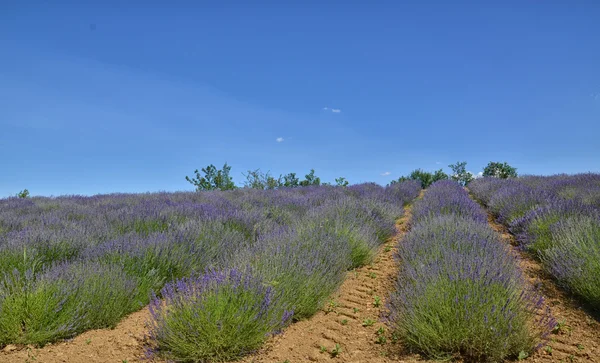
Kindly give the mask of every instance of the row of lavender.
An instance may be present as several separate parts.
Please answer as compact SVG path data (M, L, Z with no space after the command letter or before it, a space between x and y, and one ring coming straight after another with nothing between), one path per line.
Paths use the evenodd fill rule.
M458 183L450 181L438 181L428 188L423 198L414 203L412 228L399 245L397 256L400 270L396 289L389 300L390 323L407 347L435 359L445 359L458 355L473 361L501 361L506 358L522 356L537 348L554 326L554 321L547 312L542 310L543 299L528 287L517 261L498 234L489 227L485 211L469 197L467 193Z
M561 286L572 292L593 309L600 310L600 242L600 174L579 174L577 175L561 175L545 177L531 176L509 179L482 178L473 182L468 186L474 196L487 206L500 222L506 225L515 236L522 247L540 259L545 269L555 277Z
M178 360L193 359L200 360L233 358L258 347L268 334L276 333L291 320L310 317L340 284L347 270L369 262L379 244L394 233L394 222L403 212L403 205L416 197L421 189L417 182L408 182L385 188L372 184L343 187L313 187L267 191L245 189L227 192L124 194L83 197L32 198L28 199L9 198L0 200L0 344L41 344L69 337L89 329L114 326L125 315L150 303L154 322L154 349Z

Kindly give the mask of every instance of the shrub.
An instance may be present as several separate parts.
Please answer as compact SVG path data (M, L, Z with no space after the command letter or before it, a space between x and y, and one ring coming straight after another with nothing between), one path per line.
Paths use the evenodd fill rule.
M30 195L30 191L29 193L28 189L25 189L16 194L16 196L19 198L23 198L21 199L28 198Z
M511 166L507 163L495 162L490 162L484 169L483 174L484 177L492 177L504 179L511 178L517 178L517 169Z
M452 171L451 179L457 182L461 185L464 186L470 183L474 178L473 174L466 170L466 166L467 162L458 162L455 164L450 164L449 167Z
M436 359L447 358L457 353L476 361L500 361L508 357L515 357L522 351L531 351L536 345L553 328L553 321L546 315L536 322L536 311L542 304L541 298L525 288L526 284L514 258L502 243L499 237L487 225L453 215L447 215L428 219L414 226L400 245L396 256L399 260L400 270L396 291L392 294L389 304L391 323L408 347Z
M292 314L281 302L281 297L274 288L266 286L264 282L249 271L232 269L223 271L209 271L196 278L186 278L166 285L161 293L164 300L155 298L150 306L153 326L151 336L155 346L155 353L176 361L226 361L235 359L258 348L269 335L279 332L288 322Z
M553 199L544 189L534 188L522 183L510 179L503 187L499 188L489 202L488 207L497 218L499 222L507 225L511 223L515 220L522 217L532 209L542 206Z
M296 229L283 229L264 236L256 242L255 246L239 256L240 262L249 261L256 273L263 277L265 283L281 291L283 301L294 310L294 319L305 319L319 311L328 297L338 288L345 278L346 272L350 265L350 248L347 240L330 233L322 226L309 224L300 226Z
M556 278L561 285L580 297L592 307L600 312L600 264L600 218L589 216L569 216L551 227L552 243L549 248L542 250L541 257L544 265Z
M594 216L598 217L598 213L595 209L576 200L563 200L559 199L550 201L545 205L532 209L522 217L514 220L509 226L511 232L514 233L522 247L532 252L537 256L539 253L553 245L553 238L551 228L554 224L566 218L581 216Z
M439 181L432 185L422 199L415 202L412 212L413 218L413 223L419 222L425 219L441 215L448 215L453 214L470 218L482 223L487 223L487 214L474 201L469 198L467 194L459 184L453 181Z
M43 344L60 339L71 337L88 329L114 327L123 316L142 307L142 300L135 279L125 274L121 267L77 262L72 264L61 264L37 273L31 269L22 274L17 271L3 276L0 292L0 344Z

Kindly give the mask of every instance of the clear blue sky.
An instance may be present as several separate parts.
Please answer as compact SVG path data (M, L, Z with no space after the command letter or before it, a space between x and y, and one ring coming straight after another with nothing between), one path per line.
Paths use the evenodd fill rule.
M471 171L478 172L490 161L507 161L525 173L543 174L600 171L600 1L523 1L471 2L375 2L307 1L295 3L267 1L211 2L168 2L97 2L62 2L62 7L5 0L0 6L0 198L27 188L35 195L192 190L184 178L200 167L230 163L235 181L242 182L242 171L259 168L277 175L294 171L303 176L312 167L326 182L343 175L352 182L373 181L384 184L416 168L431 170L465 159Z

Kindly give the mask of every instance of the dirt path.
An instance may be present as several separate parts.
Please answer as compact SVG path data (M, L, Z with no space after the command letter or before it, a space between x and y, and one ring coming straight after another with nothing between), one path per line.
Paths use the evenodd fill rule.
M551 341L544 347L525 360L529 362L600 362L600 323L582 309L578 303L564 292L558 289L551 276L544 272L540 264L529 255L515 247L517 243L513 235L509 233L504 226L496 222L492 216L488 213L488 220L493 229L500 233L503 239L510 245L513 252L519 258L522 269L533 286L539 286L541 291L552 314L560 324L556 332L551 335Z
M380 248L373 263L350 272L338 292L334 294L323 310L310 319L293 324L280 335L269 340L257 354L245 358L242 362L324 362L334 359L340 362L416 362L417 356L399 355L400 346L391 343L391 335L381 320L381 315L388 292L392 289L397 272L397 267L392 257L399 239L403 236L411 216L410 207L405 207L405 214L396 224L398 233ZM17 347L10 345L0 352L0 363L32 362L49 363L100 363L109 362L126 363L144 361L144 337L148 330L146 323L149 319L149 308L145 308L124 318L115 329L103 329L88 331L70 340L48 345L42 348ZM386 343L377 342L380 335L385 337ZM376 332L382 327L385 331L384 335ZM339 352L335 353L336 345L339 345Z
M343 362L371 362L375 363L392 362L416 362L419 356L410 356L400 353L400 347L392 342L391 336L381 317L388 293L393 289L398 270L393 255L399 239L404 235L411 217L410 207L406 207L404 216L396 223L398 233L380 249L373 263L350 272L337 293L333 295L324 309L307 320L298 322L287 328L284 333L270 340L257 354L245 358L242 362L246 363L263 362L275 363L324 362L334 361ZM382 338L378 341L380 335L385 336L385 343L381 344ZM386 332L378 335L378 330L383 327ZM337 345L340 349L339 353L334 352Z
M103 329L87 331L70 340L47 345L42 348L26 348L9 345L0 352L0 363L16 363L20 362L35 363L103 363L108 362L127 363L140 361L139 357L143 357L143 338L147 331L146 325L149 315L148 308L143 309L124 318L114 329Z

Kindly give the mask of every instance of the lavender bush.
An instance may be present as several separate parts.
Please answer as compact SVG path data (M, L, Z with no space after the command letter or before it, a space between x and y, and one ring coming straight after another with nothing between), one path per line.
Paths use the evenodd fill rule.
M594 309L600 312L600 218L588 216L579 216L575 217L569 217L553 225L551 229L553 244L541 252L541 258L544 265L557 279L560 284L580 297Z
M598 292L600 288L600 279L596 278L598 273L597 258L600 242L594 227L600 219L600 174L587 173L574 175L558 175L546 177L530 176L500 182L491 178L485 178L474 181L470 186L470 190L478 199L487 204L492 212L497 215L499 220L507 225L522 247L533 253L536 258L541 258L545 269L553 275L564 288L571 291L592 307L598 308Z
M153 323L151 336L156 345L153 353L179 361L225 361L232 360L257 349L269 335L279 332L289 321L293 313L281 303L281 297L275 289L267 285L248 270L210 271L196 278L185 278L166 285L161 292L162 299L154 298L150 306Z
M427 191L427 196L416 202L413 208L413 223L417 223L429 218L441 215L456 215L466 217L481 223L487 223L487 214L474 202L457 182L446 180L435 182Z
M141 308L144 297L139 291L135 279L127 275L120 266L83 263L62 263L41 271L30 269L22 273L17 270L3 276L0 288L0 344L43 344L64 338L68 338L89 329L112 327L125 315Z
M396 256L399 262L400 270L396 289L389 300L389 321L407 347L436 359L446 359L458 354L469 360L478 361L501 361L506 358L518 356L522 351L529 352L544 340L555 324L548 314L536 315L543 301L535 292L529 290L515 258L485 221L479 207L469 200L465 191L446 182L439 182L432 185L421 200L416 203L415 209L419 208L419 218L399 246ZM437 205L441 212L435 217ZM451 201L457 204L447 209Z

